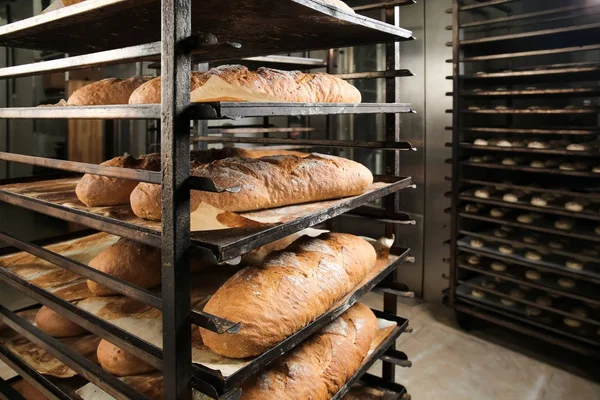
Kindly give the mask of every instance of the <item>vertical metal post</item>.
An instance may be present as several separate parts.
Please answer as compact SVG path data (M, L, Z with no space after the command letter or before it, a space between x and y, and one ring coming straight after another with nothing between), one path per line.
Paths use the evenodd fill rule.
M164 304L163 311L163 346L164 400L191 400L191 336L190 317L191 307L188 251L190 244L190 195L188 185L190 170L190 145L189 120L185 116L185 111L190 102L190 74L191 62L189 44L191 33L191 0L162 0L162 52L161 57L162 75L161 98L162 103L161 122L162 194L162 296Z
M396 142L400 140L400 132L398 114L386 114L385 119L385 140L391 142ZM399 151L384 151L385 163L385 175L400 175ZM396 43L388 43L386 46L386 70L391 71L396 70L399 57ZM397 102L397 82L396 78L386 78L386 103L393 103ZM384 292L383 307L384 311L394 315L397 315L397 295ZM383 361L382 366L382 378L387 381L395 382L395 365L389 362ZM398 211L399 199L398 192L384 197L384 208L389 211ZM389 7L385 9L385 22L397 26L399 25L399 21L396 17L396 7ZM385 223L385 236L390 237L397 234L395 224ZM386 278L391 283L397 281L397 272L395 271ZM393 350L397 347L394 344L389 348Z
M459 59L460 55L459 39L460 41L459 20L459 0L453 0L452 12L453 26L453 92L452 139L452 193L451 216L451 238L449 282L450 282L449 293L449 302L452 306L455 302L455 291L457 276L457 267L456 258L457 254L458 210L459 182L459 170L460 116L459 112L460 102L460 98L459 94L460 90L460 63Z

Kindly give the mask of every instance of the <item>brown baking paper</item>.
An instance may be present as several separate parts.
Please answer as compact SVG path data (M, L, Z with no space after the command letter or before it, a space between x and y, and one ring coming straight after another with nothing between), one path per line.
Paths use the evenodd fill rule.
M81 299L93 296L87 286L87 280L73 273L25 252L20 252L0 257L0 267L5 269L57 296L63 299L70 301ZM118 237L104 233L93 234L93 235L47 246L45 248L86 265L99 253L116 242Z
M158 347L162 349L162 313L158 310L123 296L114 296L110 297L94 297L82 300L74 303L79 307ZM203 345L197 328L193 326L192 362L220 371L223 376L230 376L252 361L252 359L232 359L217 355ZM223 266L218 269L209 270L203 273L198 284L192 289L192 309L200 312L213 293L239 269L232 266ZM364 280L350 293L331 308L335 308L344 303L359 288L375 277L382 270L386 268L393 259L388 253L394 240L384 238L377 241L369 239L376 249L378 257L377 263Z
M0 342L4 344L14 353L30 366L40 373L60 378L69 378L77 375L77 373L34 343L30 341L3 323L0 323ZM82 355L92 362L97 363L96 351L100 340L97 336L90 334L86 334L75 337L57 339L79 354ZM35 326L35 317L39 309L32 309L22 312L18 312L17 315L25 320ZM7 370L2 369L2 378L6 380L19 375L7 367Z
M163 395L162 390L162 375L157 372L153 373L121 378L125 382L137 390L154 400L161 400ZM361 367L366 363L368 358L392 332L396 326L397 323L382 319L378 319L378 330L372 342L369 350ZM114 398L92 383L90 383L75 391L83 400L114 400ZM210 400L211 398L197 391L193 391L193 400Z

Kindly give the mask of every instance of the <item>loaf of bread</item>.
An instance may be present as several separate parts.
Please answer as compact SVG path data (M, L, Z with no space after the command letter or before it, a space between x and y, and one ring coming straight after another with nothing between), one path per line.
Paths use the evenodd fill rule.
M222 335L200 328L203 341L214 353L233 358L244 358L258 355L276 345L308 324L332 307L334 303L350 292L366 275L376 262L376 252L368 242L356 236L338 233L325 233L316 238L300 238L285 250L268 256L262 264L245 268L233 276L213 295L204 308L205 312L242 324L240 332L234 335Z
M136 76L128 79L109 78L98 81L87 85L75 91L69 98L67 103L70 106L114 105L121 104L127 104L132 93L139 87L150 79L149 77Z
M205 164L199 164L192 169L192 175L211 178L217 186L225 188L240 187L240 191L236 193L227 192L217 193L198 191L191 191L191 211L195 210L202 201L219 209L236 212L250 211L277 207L294 204L353 196L364 193L373 182L373 176L367 168L356 162L338 157L314 153L307 157L285 156L276 156L254 159L234 157ZM159 185L141 183L131 192L130 201L133 212L139 217L150 220L161 220L161 189Z
M106 371L116 376L124 376L135 375L153 371L154 367L137 358L106 340L102 339L99 344L97 350L97 356L100 366Z
M85 174L76 186L76 195L80 201L89 207L96 207L128 204L130 195L139 182L132 180L103 176L89 174ZM130 155L117 157L99 164L105 166L135 169L153 171L160 171L161 167L161 163L160 154L150 154L135 158Z
M134 188L138 185L138 181L89 174L85 174L76 186L76 195L80 201L89 207L99 207L129 204L130 195ZM260 150L256 151L230 147L219 149L214 149L192 152L190 156L192 165L200 164L231 157L242 157L257 158L267 155L276 155L280 154L289 155L305 156L309 154L292 151L280 150ZM116 157L99 165L153 171L161 171L161 154L149 154L135 158L130 155Z
M25 400L49 400L48 397L43 394L36 388L24 379L22 379L13 383L12 386Z
M62 316L46 306L42 306L37 313L35 320L37 327L45 333L51 336L60 338L77 336L87 332L87 331L67 318Z
M269 400L294 399L329 400L353 375L357 371L368 352L377 331L377 320L370 308L358 303L329 325L277 361L264 372L242 386L242 400Z
M88 263L90 267L120 279L144 288L152 288L161 284L161 253L160 249L149 246L130 240L122 238L111 246L105 249L101 252ZM87 283L89 289L97 296L106 296L118 293L113 290L89 279Z
M267 68L260 68L256 71L250 71L247 67L239 65L226 65L213 68L206 72L191 72L191 91L201 88L211 77L217 77L226 84L241 87L252 93L268 95L283 102L295 102L310 103L314 102L333 103L361 103L361 95L357 88L346 82L334 76L323 73L308 74L297 71L284 71ZM134 91L129 100L129 104L148 104L161 102L161 78L159 77L146 82ZM194 100L199 102L204 101L226 100L231 101L248 101L244 98L237 98L218 99L211 95L209 98L195 98Z

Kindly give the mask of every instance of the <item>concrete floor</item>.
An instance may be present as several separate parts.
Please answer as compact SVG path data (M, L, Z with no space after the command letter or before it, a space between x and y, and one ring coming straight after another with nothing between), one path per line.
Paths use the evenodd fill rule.
M599 364L591 364L592 360L570 354L555 346L546 344L507 330L479 323L468 333L458 327L452 310L442 306L420 303L408 299L399 304L399 315L409 319L414 332L400 336L397 348L406 353L414 365L410 368L397 368L397 381L406 387L413 400L485 400L557 400L561 399L586 400L600 400ZM374 308L380 308L381 295L371 294L364 301ZM375 364L373 373L378 372L380 366ZM596 382L591 376L595 370Z

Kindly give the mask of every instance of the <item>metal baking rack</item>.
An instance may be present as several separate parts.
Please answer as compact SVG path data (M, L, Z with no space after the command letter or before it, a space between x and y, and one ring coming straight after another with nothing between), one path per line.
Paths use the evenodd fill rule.
M539 290L527 290L524 297L510 292L516 289L522 292L522 288L515 284L510 282L498 282L494 279L486 276L479 276L471 279L459 282L460 284L486 292L502 298L508 298L518 304L528 305L542 310L549 311L555 314L574 319L591 325L600 326L600 322L595 314L593 309L589 309L593 316L584 316L572 312L572 308L585 306L583 303L564 298L555 298L549 306L535 300L540 297L547 297L547 293ZM493 282L492 287L488 284ZM526 311L522 309L518 311Z
M557 138L573 143L595 139L600 130L597 119L599 91L595 84L600 76L598 59L581 57L600 50L599 22L590 20L600 9L596 4L563 4L557 7L541 5L527 8L527 12L519 12L515 4L522 1L490 1L467 5L461 0L453 0L453 23L452 58L446 61L453 63L453 90L447 94L453 98L452 125L445 129L452 132L452 169L450 263L450 285L447 295L447 303L456 310L459 323L467 329L471 318L482 319L585 354L598 356L598 337L584 338L562 326L547 327L534 317L495 300L505 296L519 304L536 305L495 290L482 288L495 302L465 295L481 277L498 278L505 282L588 304L600 305L597 289L600 282L597 268L600 256L592 252L600 241L600 236L594 232L600 218L597 207L600 174L593 172L599 152L595 147L582 152L566 150L566 146L543 149L474 145L475 139L551 140ZM545 194L560 195L567 199L587 199L594 207L580 212L571 211L551 202L544 208L530 204L531 197ZM552 279L561 275L577 281L576 287L571 289L558 286ZM524 191L527 195L516 202L503 201L503 193L512 190ZM495 187L500 190L486 198L475 197L474 189L484 186ZM555 222L562 217L574 221L575 228L568 230L556 229ZM572 313L552 307L543 309L556 316L582 320ZM530 224L519 222L517 216L526 213L540 214L541 218ZM568 269L564 262L571 259L586 263L583 271ZM534 160L559 162L556 167L534 168L529 163ZM487 266L492 261L501 261L510 267L504 272L494 271ZM543 278L536 282L526 278L525 270L539 270ZM526 251L538 251L543 257L538 261L526 259ZM499 244L514 246L512 255L498 252ZM467 255L481 256L482 265L468 264ZM505 214L500 218L490 216L491 208L500 208ZM550 247L549 242L569 242L561 250ZM562 162L576 164L578 169L558 169ZM524 242L527 235L535 235L541 239L533 244ZM473 247L470 242L474 238L484 241L483 247ZM504 165L501 160L511 157L517 165ZM497 231L506 227L513 228L498 238ZM479 160L475 157L491 156L495 158ZM583 322L596 326L597 320ZM467 203L478 207L465 209Z
M462 282L457 288L458 295L465 303L480 306L485 309L493 311L508 318L527 323L542 329L553 333L580 344L581 350L586 347L590 347L591 354L598 355L598 342L589 339L583 336L570 332L565 328L560 325L562 318L558 318L558 315L546 315L546 318L534 317L528 315L524 312L519 312L519 307L507 307L502 304L500 299L511 298L508 296L503 296L489 295L484 298L473 297L469 292L471 287ZM477 290L485 291L478 287ZM583 351L579 351L580 353L587 354ZM490 293L489 289L486 293ZM596 333L592 331L589 333Z
M498 237L494 235L496 229L486 229L481 232L474 232L466 230L460 230L458 234L501 243L508 244L516 248L526 248L536 250L542 252L579 260L583 262L600 263L600 258L586 255L585 253L582 253L584 246L578 247L573 246L566 249L555 249L547 245L526 243L521 239L527 235L536 235L540 237L539 241L547 243L554 238L551 236L541 235L537 233L524 230L519 230L519 234L512 234L509 231L507 237ZM580 274L584 275L588 272L582 272Z
M38 212L162 248L163 273L161 295L139 288L44 249L42 244L29 243L3 233L1 240L72 272L97 281L137 300L161 309L163 314L163 351L109 324L99 320L26 281L8 273L1 273L1 279L62 315L109 339L164 373L165 399L186 399L193 387L214 398L235 399L241 395L233 383L191 363L191 322L217 331L235 333L240 325L191 309L189 254L213 260L227 260L259 246L353 209L363 210L364 214L406 223L408 216L398 211L389 196L383 200L388 206L384 214L370 211L366 204L410 186L410 178L399 177L394 169L386 176L376 177L382 185L362 196L313 204L319 210L302 214L298 219L258 231L233 232L229 235L214 235L210 241L202 234L191 235L189 204L187 188L209 191L238 190L217 187L209 180L189 176L190 136L173 134L189 130L189 120L234 119L256 116L293 116L355 114L395 114L413 112L409 104L359 104L223 103L189 104L189 64L195 62L266 56L270 54L386 42L393 49L394 43L413 39L411 32L391 24L344 11L314 0L258 0L225 2L210 0L194 7L191 0L96 0L78 4L0 27L0 45L69 53L70 57L0 69L0 78L12 78L98 66L160 59L163 77L162 104L85 107L0 108L0 118L9 119L131 119L160 120L163 173L129 170L37 157L0 153L0 159L76 172L124 178L162 185L163 220L150 229L49 201L2 191L2 200ZM123 382L67 348L6 308L0 305L0 318L15 330L117 399L147 399ZM384 309L398 324L397 330L364 362L369 366L380 358L384 365L381 379L365 374L368 367L360 368L350 382L362 380L388 389L400 398L406 395L406 389L395 383L394 366L409 366L406 355L394 349L396 337L407 329L407 321L396 316L396 293L384 294ZM0 357L50 398L65 400L75 397L30 368L4 346L0 346ZM252 374L259 372L282 353L289 350L341 312L338 308L326 314L263 356L251 369ZM399 143L399 134L388 129L385 142L368 142L362 147L412 151L410 143ZM400 258L363 290L395 279L395 270L406 257L408 249L393 249ZM390 83L398 76L412 76L408 70L347 74L344 79L386 78ZM5 180L0 184L45 185L41 177ZM347 305L359 300L364 293L360 290ZM376 5L390 11L394 11L387 3ZM358 142L340 144L361 147Z
M600 236L593 233L594 225L586 224L578 224L578 229L564 230L556 229L552 220L544 219L535 223L528 224L519 222L517 219L519 213L512 212L502 218L497 218L486 215L465 212L461 210L457 213L461 218L481 221L531 230L571 238L586 240L593 242L600 242Z

